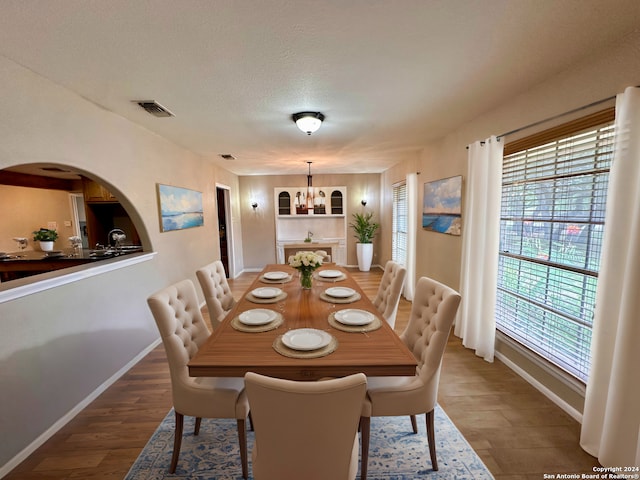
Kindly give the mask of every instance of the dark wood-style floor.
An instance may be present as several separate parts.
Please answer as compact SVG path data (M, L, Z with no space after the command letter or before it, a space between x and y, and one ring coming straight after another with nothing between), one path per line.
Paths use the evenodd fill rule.
M597 460L585 453L578 444L580 425L499 361L487 363L462 346L460 340L452 336L445 352L439 394L439 403L483 460L497 480L540 480L544 474L573 473L592 473L592 467L598 465ZM163 348L159 346L149 354L22 463L6 476L4 480L55 479L122 479L152 434L171 407L171 386ZM354 276L367 294L373 299L381 277L381 269L365 273L353 270ZM239 298L257 275L248 273L230 281L234 295ZM406 324L412 304L402 299L395 330L400 332ZM429 461L425 445L425 463Z

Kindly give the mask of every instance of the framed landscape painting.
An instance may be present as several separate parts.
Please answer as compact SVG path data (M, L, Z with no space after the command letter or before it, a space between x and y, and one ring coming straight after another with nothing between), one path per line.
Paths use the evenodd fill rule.
M424 184L423 214L422 215L423 229L453 235L461 235L461 200L462 176L456 176L429 182Z
M162 232L203 226L203 214L202 193L194 190L166 185L158 184L158 192L160 215L160 227Z

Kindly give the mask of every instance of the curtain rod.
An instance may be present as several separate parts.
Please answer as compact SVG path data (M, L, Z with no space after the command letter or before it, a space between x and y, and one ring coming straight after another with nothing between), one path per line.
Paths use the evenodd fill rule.
M499 142L504 136L512 135L519 132L557 119L598 105L615 99L617 95L611 96L574 109L533 123L504 133L495 137ZM481 145L484 145L485 141L480 141ZM640 85L637 85L633 88L640 88ZM466 148L468 151L469 147L467 144Z
M497 136L498 141L503 137L514 134L527 129L561 118L565 116L570 115L612 100L616 98L616 95L614 95L591 103L557 115L544 119L522 127L509 131Z

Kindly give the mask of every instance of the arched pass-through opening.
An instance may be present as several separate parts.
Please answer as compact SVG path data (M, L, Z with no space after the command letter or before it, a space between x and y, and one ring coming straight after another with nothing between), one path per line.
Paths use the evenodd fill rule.
M136 209L115 185L110 184L92 173L62 164L35 163L13 166L0 170L0 201L4 213L0 219L0 293L14 286L22 286L96 267L100 268L123 261L130 261L134 257L151 250L149 236L142 220ZM34 232L43 228L56 231L57 235L51 252L43 251L38 241L34 240ZM73 246L76 236L82 240L82 246Z

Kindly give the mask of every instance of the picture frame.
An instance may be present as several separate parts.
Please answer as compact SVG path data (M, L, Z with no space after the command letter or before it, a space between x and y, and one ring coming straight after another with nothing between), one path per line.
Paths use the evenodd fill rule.
M203 226L204 224L202 192L197 191L185 188L161 184L157 184L157 190L161 232L172 231Z
M461 211L462 176L455 176L424 183L424 187L422 221L422 227L426 230L457 236L461 235L462 224Z

